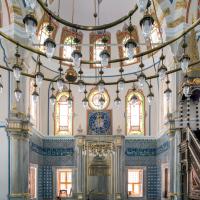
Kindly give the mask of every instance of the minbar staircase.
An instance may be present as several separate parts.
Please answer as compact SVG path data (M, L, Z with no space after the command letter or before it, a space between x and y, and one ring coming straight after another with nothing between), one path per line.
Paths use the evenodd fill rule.
M200 200L200 131L193 131L189 128L186 128L188 129L182 131L181 136L180 152L181 164L181 177L182 189L181 187L182 193L182 199L185 200Z

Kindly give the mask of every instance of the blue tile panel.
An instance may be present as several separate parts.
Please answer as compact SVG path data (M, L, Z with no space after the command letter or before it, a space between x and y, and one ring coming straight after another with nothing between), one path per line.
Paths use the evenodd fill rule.
M45 148L33 143L29 144L31 145L31 150L34 152L39 154L43 156L70 156L68 155L73 156L74 152L74 149L72 148Z
M147 169L147 199L150 200L156 200L161 198L159 198L160 194L160 189L161 191L160 184L161 184L160 179L159 167L155 165L151 165L153 166L148 166Z
M127 156L156 156L168 150L169 148L169 143L168 141L164 143L158 147L152 148L140 148L144 146L140 145L142 146L139 148L129 148L131 147L127 148L126 147L125 154Z

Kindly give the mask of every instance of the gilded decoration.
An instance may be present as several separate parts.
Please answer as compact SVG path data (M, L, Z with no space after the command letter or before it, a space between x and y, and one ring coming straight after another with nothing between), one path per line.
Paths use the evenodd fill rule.
M130 33L126 30L128 29L122 31L118 31L116 35L117 35L117 40L119 47L118 45L119 56L121 59L125 57L127 57L126 52L126 50L124 46L125 42L130 38ZM137 63L141 60L139 58L135 58L131 60L127 60L120 62L121 67L122 66L126 66ZM134 28L134 29L132 33L131 32L131 36L136 43L140 42L139 41L137 30L135 25ZM136 54L140 53L140 49L141 48L137 47L134 53L135 54Z
M137 91L130 90L127 95L126 98L126 134L129 135L144 135L145 133L145 99L143 93L139 91ZM131 101L131 100L134 95L137 97L137 101L134 105Z
M100 59L98 59L99 55L100 52L104 49L102 45L103 45L102 41L101 41L105 36L107 40L108 38L108 44L111 44L111 34L108 32L105 33L91 32L89 38L90 36L90 45L91 43L90 50L90 60L93 61L100 61ZM97 68L102 66L99 64L90 64L90 68ZM109 46L108 45L107 49L111 56L111 47ZM112 67L111 66L110 63L107 67L108 68Z
M91 90L89 94L88 99L89 107L93 110L103 110L107 109L107 106L108 108L110 102L110 98L108 93L107 90L104 90L104 92L99 92L98 88L96 87L92 89ZM99 99L101 99L99 98L103 97L105 101L103 105L100 105Z
M79 44L76 48L74 40L77 37L81 44L82 43L83 37L83 35L81 31L77 32L74 30L70 29L66 27L63 27L61 37L60 44L66 44L66 46L62 46L60 47L60 51L59 53L61 58L66 58L70 59L72 51L76 49L81 51L81 47ZM62 61L62 64L69 66L72 66L72 62Z
M55 131L55 135L72 135L73 127L73 105L72 107L68 106L67 101L68 96L69 98L69 93L67 92L60 92L56 97L55 110L54 117Z

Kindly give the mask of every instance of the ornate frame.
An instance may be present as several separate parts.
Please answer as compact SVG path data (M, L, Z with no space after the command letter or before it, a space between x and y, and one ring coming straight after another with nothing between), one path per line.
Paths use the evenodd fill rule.
M87 118L86 116L87 122L87 135L89 135L91 134L88 134L89 128L89 113L92 112L108 112L110 115L110 120L111 118L110 122L111 120L111 126L110 124L111 128L110 127L111 131L111 134L110 135L114 134L113 133L113 122L112 109L107 109L109 110L103 109L105 110L87 110Z
M81 41L79 42L82 43L83 37L83 33L81 31L77 32L73 31L75 30L70 30L69 28L65 27L63 27L60 40L60 44L64 44L65 39L68 37L74 37L72 38L79 37L77 38ZM59 53L60 57L63 57L63 53L64 49L63 47L64 46L60 47ZM69 64L62 61L62 64L70 67L74 65L70 64ZM81 50L81 46L78 46L78 50Z
M119 56L121 59L124 58L123 52L123 48L125 48L121 45L125 45L123 43L124 38L130 35L128 31L126 30L120 31L119 29L116 34L117 40L119 47L118 45ZM140 62L140 58L137 58L133 59L131 63L126 64L126 61L124 61L120 62L120 66L128 66L133 64L138 63ZM132 32L132 36L137 43L139 42L138 33L135 25L134 27L134 31ZM138 46L136 49L136 54L140 53L140 49Z
M90 97L93 93L97 92L95 93L98 93L98 89L99 88L95 87L91 89L88 95L88 104L91 110L94 110L99 111L98 109L94 109L96 108L92 106L90 101ZM103 107L103 110L106 110L108 107L110 103L110 97L108 92L105 88L103 93L106 98L107 96L108 102L107 104L104 109Z
M91 45L89 50L90 56L90 60L93 61L94 61L94 47L95 49L94 45L96 41L104 37L105 35L108 39L108 44L111 44L111 33L107 32L105 33L91 32L89 36L90 45ZM98 67L94 64L90 64L90 68L100 68ZM107 49L111 56L111 47L109 46L108 45ZM111 67L110 63L106 68L111 68Z
M126 118L125 116L126 124L125 122L126 126L126 135L146 135L145 132L145 97L142 91L138 90L134 92L133 90L128 90L128 91L125 98L126 98L125 101L125 114ZM128 129L127 115L128 101L129 101L128 99L132 97L133 93L134 94L137 96L139 96L142 101L142 111L141 111L143 116L142 121L141 123L140 121L140 129L142 130L132 130L131 133Z

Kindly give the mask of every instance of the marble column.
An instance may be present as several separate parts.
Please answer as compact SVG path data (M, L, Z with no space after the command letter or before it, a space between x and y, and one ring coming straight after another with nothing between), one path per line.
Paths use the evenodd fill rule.
M76 155L77 163L77 199L84 199L84 190L85 186L84 171L84 160L83 147L85 139L85 137L83 136L76 136L76 147L77 151Z
M116 135L114 140L115 148L115 161L114 166L115 174L114 172L115 178L114 177L115 183L115 189L114 187L115 194L115 198L116 200L120 200L123 199L124 194L123 193L123 188L124 188L122 183L124 183L124 149L124 136L122 135Z
M8 134L9 144L9 160L10 164L9 179L10 184L9 187L10 192L9 195L9 200L25 200L29 199L29 193L28 189L29 181L28 183L29 165L29 130L30 126L29 119L24 115L15 111L13 111L9 114L9 118L7 120L7 125L6 130Z

